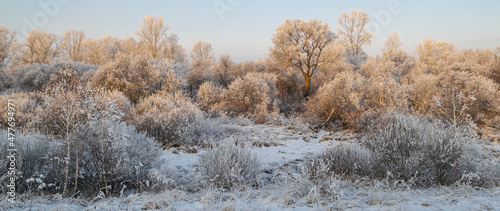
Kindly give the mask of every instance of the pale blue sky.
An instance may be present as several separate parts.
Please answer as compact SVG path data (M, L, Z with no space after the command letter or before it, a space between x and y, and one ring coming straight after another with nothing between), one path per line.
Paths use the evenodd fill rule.
M371 13L373 25L380 25L380 31L369 46L364 48L371 57L380 53L380 48L390 33L399 32L405 50L413 54L415 46L426 38L432 38L453 43L458 49L471 48L495 48L500 45L500 0L469 1L461 0L448 1L414 0L390 0L376 1L370 0L337 1L259 0L194 0L190 1L158 0L143 0L139 1L117 0L104 1L100 0L64 0L65 4L59 4L56 12L50 15L40 6L47 2L55 2L59 0L0 0L0 24L18 32L19 40L24 37L25 19L33 23L33 16L43 23L39 29L61 35L70 28L83 30L88 37L96 38L106 35L117 37L136 37L135 33L143 16L151 14L162 15L170 28L169 33L177 33L181 43L189 53L196 40L202 40L212 43L216 55L229 54L234 60L239 61L262 59L266 57L271 46L271 38L277 26L287 18L318 19L328 23L335 33L337 26L337 20L343 10L361 9ZM389 2L395 2L401 4L397 8L402 11L398 14L392 14L390 21L376 21L375 15L389 12ZM216 11L215 5L229 9L222 13ZM44 25L44 14L48 18Z

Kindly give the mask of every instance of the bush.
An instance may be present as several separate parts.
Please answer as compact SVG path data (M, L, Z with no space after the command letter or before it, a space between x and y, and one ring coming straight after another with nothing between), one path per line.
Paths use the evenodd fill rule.
M162 95L156 94L144 99L138 103L131 113L130 123L136 126L139 131L146 131L148 135L156 138L161 144L172 144L176 145L185 144L190 145L197 144L204 140L210 139L222 133L223 129L216 120L211 120L206 118L203 112L198 109L187 97L180 93Z
M119 194L122 188L130 189L145 190L149 185L150 177L149 173L155 163L161 154L161 149L155 146L154 139L147 137L145 133L138 133L135 128L117 120L109 119L103 121L101 117L91 121L79 127L75 133L78 143L73 150L71 163L76 163L75 153L74 149L78 149L79 177L77 190L83 193L94 194L102 191L108 194ZM71 172L75 172L75 168L72 165ZM70 185L75 186L72 179ZM65 153L65 148L59 151ZM61 155L61 160L64 156L65 155ZM103 187L109 187L107 190Z
M124 119L129 118L131 110L133 109L131 102L124 94L119 91L114 90L112 91L100 91L104 98L105 97L109 98L109 99L113 100L116 105L118 110L120 110L124 115Z
M147 137L142 133L137 133L133 126L128 126L123 122L95 119L79 127L73 134L75 138L71 141L69 177L68 184L69 192L75 193L73 189L86 196L92 195L102 191L110 194L118 194L122 188L143 190L150 180L149 173L160 154L160 149L156 147L153 139ZM59 140L40 134L16 134L15 148L18 150L16 155L17 179L16 188L19 194L29 190L29 178L38 178L37 183L41 185L38 191L48 193L57 193L62 191L65 179L66 144ZM8 161L6 152L8 147L7 131L0 130L1 139L0 164L0 181L5 182L11 177L7 174ZM75 175L78 175L78 185L75 184ZM78 162L78 174L75 170ZM0 189L2 193L6 193L4 189ZM109 187L106 192L104 187Z
M221 106L227 111L236 115L245 114L254 114L256 111L259 105L263 104L268 111L272 109L276 95L276 77L274 74L264 73L252 73L247 75L243 78L239 78L229 85L227 90L224 90L224 98Z
M43 177L39 182L40 188L38 191L54 192L63 179L61 173L63 168L59 168L62 164L62 160L48 160L57 147L57 143L51 142L49 137L38 134L32 134L24 135L21 133L16 133L15 146L10 148L9 143L7 130L0 130L0 182L3 184L8 184L12 175L8 173L10 162L8 156L10 153L6 150L14 148L18 150L15 152L16 166L16 192L20 194L28 191L30 184L26 181L36 175ZM4 196L8 191L5 186L1 186L0 191Z
M366 148L356 143L342 142L335 146L325 150L312 161L306 165L304 169L303 169L310 179L315 181L329 179L335 174L342 175L355 175L368 176L371 171L371 152Z
M94 87L104 88L110 90L116 90L120 91L134 103L138 102L140 98L148 96L155 92L159 86L159 70L152 65L146 57L133 57L123 54L119 54L115 61L109 63L101 67L91 80Z
M362 113L364 109L362 102L363 98L363 90L366 80L365 78L358 73L350 72L342 72L331 82L321 87L308 103L306 113L312 120L321 121L325 121L334 120L335 118L339 119L344 123L350 126L354 126Z
M44 64L31 64L18 67L14 70L14 76L17 81L17 85L20 90L27 91L44 91L46 88L54 86L63 81L70 83L76 82L82 83L86 83L83 76L90 70L98 67L95 66L72 62L57 61L50 65Z
M473 171L470 161L473 154L472 150L469 146L469 142L476 142L476 137L471 131L464 128L455 127L447 123L427 119L407 114L395 113L389 113L378 118L373 122L369 128L367 146L372 151L374 159L374 173L381 178L390 177L397 180L412 181L417 185L426 186L438 184L443 185L448 185L461 179L462 174Z
M254 185L256 181L257 176L260 172L260 162L256 156L246 147L239 146L232 142L225 142L219 144L200 156L198 160L199 169L202 176L204 175L206 183L214 187L227 189L236 188L246 185Z
M488 121L494 119L494 117L500 115L500 86L486 77L465 72L451 72L441 74L438 78L437 87L440 91L433 97L433 111L437 117L438 116L454 124L467 124L470 117L476 124L483 124Z
M2 70L0 68L0 90L5 90L12 88L13 88L14 84L14 77L6 73ZM0 91L1 94L2 91Z
M293 113L302 111L303 107L304 94L303 90L304 90L302 83L301 85L301 80L300 75L282 71L278 73L276 84L277 92L277 97L279 100L279 105L280 111L286 115L292 114Z
M364 88L364 99L363 101L365 106L371 109L378 110L407 110L409 103L409 92L410 88L397 82L394 78L387 76L379 76L368 79Z
M197 95L197 101L200 106L203 110L207 111L211 110L212 107L222 101L222 95L223 87L211 81L207 81L200 85Z
M7 113L8 105L8 100L11 99L15 101L11 102L15 105L14 107L16 110L15 115L16 125L18 129L23 132L33 130L31 129L36 129L32 123L36 120L37 113L37 109L44 101L42 96L38 93L26 93L23 92L19 93L15 93L0 95L0 111L1 115L0 122L0 128L7 128L8 120L8 111Z

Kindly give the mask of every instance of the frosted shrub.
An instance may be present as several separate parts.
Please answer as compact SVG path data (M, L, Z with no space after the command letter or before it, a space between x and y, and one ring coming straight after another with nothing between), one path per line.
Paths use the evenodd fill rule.
M366 176L370 174L371 168L371 153L367 148L360 145L361 144L344 142L325 150L312 161L306 165L304 169L303 169L310 179L317 181L320 180L325 180L336 174L339 175L359 175Z
M0 68L0 90L3 90L3 91L8 89L11 88L13 88L15 81L14 77L6 73L2 70ZM1 91L0 92L1 93L2 91Z
M55 60L50 67L54 69L54 72L50 75L50 79L49 86L54 86L63 81L70 83L77 83L79 82L83 84L87 83L89 78L85 77L89 72L94 70L98 68L98 66L90 65L74 62L63 61Z
M301 111L304 107L303 103L304 95L303 88L301 82L301 76L278 69L277 71L278 73L276 84L277 92L277 97L279 100L279 107L281 112L287 115L296 112Z
M41 94L35 93L12 93L8 94L0 95L0 112L1 116L0 121L0 127L7 128L8 118L8 111L7 113L8 105L8 99L12 99L15 101L11 102L15 105L16 110L22 112L16 112L16 125L18 128L18 130L24 131L28 131L34 129L32 123L36 119L37 111L37 107L42 104L43 100Z
M351 126L354 125L364 109L362 104L363 94L362 92L366 79L358 73L350 72L344 72L337 75L335 79L329 83L322 86L309 102L307 106L307 112L312 119L322 121L329 121L338 118L346 124Z
M444 73L438 77L437 87L440 91L433 97L432 111L438 116L454 124L462 124L467 123L469 117L476 123L486 122L499 113L500 109L500 86L486 77L465 72L451 72L449 73Z
M379 177L389 177L395 179L415 182L415 184L425 186L437 184L446 185L450 184L460 179L463 173L473 170L470 164L470 157L473 153L469 147L469 142L476 141L476 138L468 129L455 127L449 124L438 121L433 121L423 118L407 114L395 113L388 113L375 120L369 128L367 146L372 151L374 158L374 173Z
M14 70L15 74L14 75L17 80L17 85L23 89L29 91L39 91L44 90L50 80L50 76L54 71L49 65L45 64L31 64L22 66Z
M145 97L150 95L158 89L160 72L155 66L151 64L148 58L144 57L133 57L123 54L119 54L117 58L114 61L100 67L100 68L91 80L94 87L103 88L111 90L119 90L133 102L138 102L140 98Z
M49 141L49 137L38 134L24 135L16 132L15 149L17 149L15 156L16 160L16 177L16 189L17 193L23 193L28 191L29 185L26 180L36 175L42 175L46 178L42 181L47 185L40 191L47 192L53 192L58 187L58 183L63 180L59 167L62 163L55 160L51 161L47 158L51 156L58 144ZM11 176L8 172L8 167L10 162L7 156L10 154L7 150L9 148L8 131L6 130L0 130L0 182L3 184L9 184ZM6 195L7 191L3 185L0 189L0 193Z
M274 74L264 73L250 73L243 78L239 78L229 85L228 89L224 91L223 107L228 111L238 115L241 114L254 114L260 104L265 103L264 107L269 111L273 107L274 101L276 98L276 77Z
M97 68L96 66L81 64L81 63L58 61L56 61L50 65L44 64L32 64L21 66L15 69L14 70L14 76L17 80L17 85L20 90L29 91L43 91L50 86L54 86L60 82L64 80L69 83L76 82L81 82L82 76L90 70Z
M205 117L203 112L198 109L187 97L180 93L162 95L156 94L142 100L134 109L131 114L130 122L136 126L138 130L147 132L150 136L154 137L163 144L173 144L177 145L182 144L196 144L207 138L218 134L222 131L216 127L219 125L216 121L210 121Z
M210 110L214 105L222 101L222 92L223 91L222 86L219 85L214 82L210 81L207 81L200 85L197 95L197 101L201 108L206 111Z
M393 78L389 76L385 75L371 78L367 80L364 93L364 103L368 108L378 110L388 110L392 109L405 110L409 105L408 101L409 97L409 87L399 83Z
M411 76L411 86L412 88L410 92L410 104L413 110L420 113L425 114L431 112L432 108L434 94L437 92L437 86L436 88L438 78L431 74L415 74Z
M259 173L261 164L257 157L246 147L239 146L230 141L228 142L221 143L200 156L198 162L200 173L205 176L205 180L207 184L214 187L227 189L236 188L247 185L252 185L256 182L257 176Z
M118 194L121 189L129 190L132 189L145 190L151 180L149 173L157 159L159 158L161 149L155 146L155 142L152 138L148 138L145 133L139 133L133 126L129 126L122 122L110 119L103 121L101 116L101 119L95 119L81 126L76 133L79 142L78 149L80 155L78 160L79 164L79 173L80 177L77 189L85 193L95 194L101 190L107 194ZM72 163L77 161L72 159ZM74 172L73 167L70 171ZM103 187L109 187L107 190Z

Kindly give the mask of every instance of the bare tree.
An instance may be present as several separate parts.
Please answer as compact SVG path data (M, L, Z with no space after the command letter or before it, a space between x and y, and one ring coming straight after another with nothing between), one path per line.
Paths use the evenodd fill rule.
M299 19L291 20L288 19L276 29L276 32L273 36L272 41L274 45L271 49L270 56L273 61L284 67L301 71L305 81L306 96L310 94L310 82L316 71L321 69L326 65L334 61L331 57L327 56L326 50L333 45L331 45L334 38L334 34L328 25L318 20L314 20L304 21Z
M152 16L145 16L142 20L141 27L136 33L140 38L146 45L146 48L152 58L156 59L161 51L162 47L162 42L166 36L166 32L169 28L168 25L164 24L162 16L150 15Z
M56 56L59 52L59 40L55 34L49 33L39 30L31 30L28 34L20 48L20 54L16 56L16 62L22 65L23 64L41 63L50 64L52 58Z
M13 50L13 46L16 44L15 37L16 32L14 31L10 31L7 27L0 25L0 67L5 65L6 64L10 61L11 57L10 57Z
M359 10L351 10L349 15L344 10L338 20L339 27L337 27L337 33L344 46L345 46L349 55L354 56L359 56L362 51L363 46L371 43L371 38L374 37L372 33L368 31L367 26L370 20L369 13Z
M83 48L83 42L85 38L85 35L83 31L79 30L70 29L64 33L63 38L61 45L61 49L62 49L68 53L70 59L76 62L79 62L83 60L84 49Z

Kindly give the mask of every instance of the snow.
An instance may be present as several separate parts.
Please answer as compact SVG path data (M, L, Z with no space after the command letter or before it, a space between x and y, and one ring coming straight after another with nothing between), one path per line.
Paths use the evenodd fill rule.
M213 189L204 189L197 192L190 192L179 189L167 190L160 193L133 193L127 196L103 199L92 202L81 199L70 199L53 196L35 196L31 204L31 197L26 195L20 196L14 205L4 199L0 204L0 210L31 210L48 210L140 210L144 209L157 210L500 210L500 187L488 189L471 187L464 185L454 185L447 187L438 187L422 189L390 188L381 181L361 181L351 182L334 179L333 200L327 201L322 199L316 200L315 187L304 181L299 180L273 184L259 188L249 188L245 190L235 190L227 192ZM242 124L233 127L229 139L237 140L241 143L252 146L250 150L260 158L263 170L276 171L289 171L291 175L306 161L326 148L334 146L342 141L358 141L355 135L343 130L335 131L305 131L289 126ZM180 149L169 149L164 151L162 158L180 172L181 177L192 171L196 166L198 156L207 149L197 149L198 153L190 153ZM486 142L481 144L483 150L496 153L492 155L498 158L500 153L500 144L495 142Z

